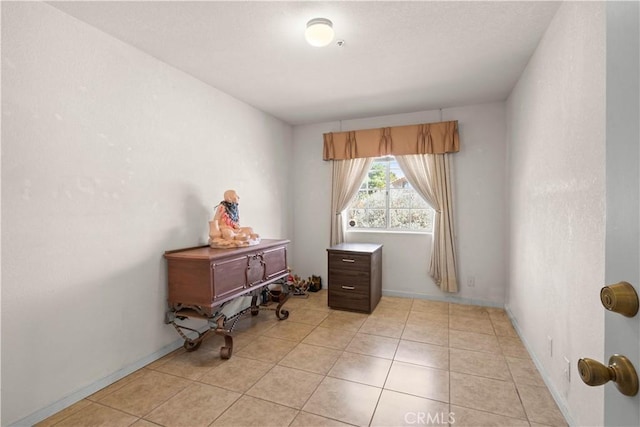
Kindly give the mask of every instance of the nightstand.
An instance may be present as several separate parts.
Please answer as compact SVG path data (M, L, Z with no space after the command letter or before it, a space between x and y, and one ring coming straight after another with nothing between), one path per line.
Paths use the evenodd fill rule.
M382 245L367 243L341 243L328 249L328 304L330 308L369 313L373 312L381 297L382 257Z

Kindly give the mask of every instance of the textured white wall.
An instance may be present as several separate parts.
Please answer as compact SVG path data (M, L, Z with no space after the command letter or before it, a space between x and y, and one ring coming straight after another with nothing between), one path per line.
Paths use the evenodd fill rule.
M164 250L206 243L207 223L224 190L235 187L241 197L241 222L252 226L265 237L291 238L288 167L291 157L292 128L43 3L2 3L2 425L13 423L165 348L179 338L173 329L163 323L166 293Z
M604 280L605 180L605 17L603 3L566 2L560 7L508 101L507 109L510 185L510 262L507 303L529 348L546 373L552 389L562 401L576 425L603 425L603 388L588 388L580 381L576 366L577 359L584 356L603 361L603 310L599 301L599 292ZM571 362L571 383L564 379L565 355ZM553 355L549 356L547 336L553 338Z
M348 241L383 243L383 293L390 295L441 299L445 298L491 305L503 305L504 299L506 261L505 245L506 237L505 220L505 127L503 102L481 105L444 109L441 120L459 120L461 151L454 155L454 187L460 284L460 293L451 295L441 292L428 275L431 236L414 234L349 233ZM361 129L441 121L440 111L436 110L339 122L332 122L294 127L294 160L293 164L295 204L294 208L296 257L294 271L304 277L317 273L327 280L327 260L326 249L329 244L329 226L331 187L331 163L322 160L322 134L333 131ZM470 275L475 277L475 287L466 287L467 279Z

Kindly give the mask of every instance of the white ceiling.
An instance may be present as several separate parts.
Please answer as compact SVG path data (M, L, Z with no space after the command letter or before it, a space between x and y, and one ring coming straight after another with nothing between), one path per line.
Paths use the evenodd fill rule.
M191 75L212 86L291 124L302 124L417 111L504 100L513 87L558 8L558 2L420 1L399 2L357 1L322 2L299 1L289 2L154 1L126 2L104 1L50 2L53 6ZM343 48L333 44L321 49L306 45L303 35L308 19L323 16L333 21L337 39L346 40Z

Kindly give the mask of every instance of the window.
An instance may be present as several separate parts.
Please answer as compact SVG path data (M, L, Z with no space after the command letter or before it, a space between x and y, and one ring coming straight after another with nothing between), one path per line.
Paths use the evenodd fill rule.
M367 176L361 186L356 197L348 209L348 230L379 230L433 232L433 225L434 211L411 186L393 156L378 158L373 161Z

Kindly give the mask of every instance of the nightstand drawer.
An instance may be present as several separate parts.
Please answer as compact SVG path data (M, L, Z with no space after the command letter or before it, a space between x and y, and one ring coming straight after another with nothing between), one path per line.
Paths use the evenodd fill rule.
M370 312L370 303L369 294L354 293L353 291L343 290L330 290L328 297L328 304L330 308L350 310L366 312Z
M359 254L352 254L341 252L334 252L329 254L329 264L330 268L335 269L357 271L370 271L370 256Z
M370 287L370 282L362 282L358 283L332 278L334 279L330 279L328 290L329 288L329 293L335 292L347 292L351 293L369 295Z
M329 277L329 283L338 282L342 282L348 284L360 284L364 285L368 287L370 283L369 272L348 271L350 270L335 269L331 268L328 275Z

